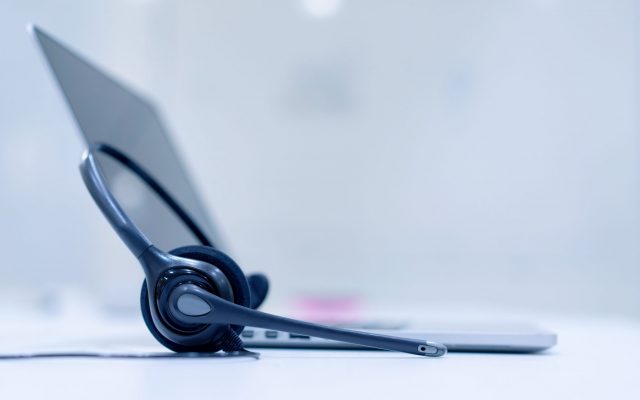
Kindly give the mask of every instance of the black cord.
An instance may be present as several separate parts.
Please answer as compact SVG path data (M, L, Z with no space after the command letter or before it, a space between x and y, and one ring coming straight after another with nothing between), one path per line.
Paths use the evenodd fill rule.
M27 353L5 354L0 354L0 361L7 360L25 359L46 358L100 358L123 359L142 359L165 358L169 359L190 358L226 358L245 357L259 359L259 353L253 352L243 349L226 352L206 353L187 352L185 353L168 353L163 352L153 353L120 353L80 351L76 352L41 352Z
M229 353L233 353L245 351L243 342L239 335L229 326L227 326L227 329L222 339L222 343L221 348L224 352Z

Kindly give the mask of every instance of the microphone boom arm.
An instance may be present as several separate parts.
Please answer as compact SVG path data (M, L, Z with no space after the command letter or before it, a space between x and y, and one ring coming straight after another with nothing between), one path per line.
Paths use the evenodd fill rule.
M445 346L438 343L413 339L402 338L330 327L278 316L243 307L225 300L193 284L183 284L173 290L170 296L169 305L174 316L186 323L231 324L264 328L350 343L384 350L395 351L430 357L441 357L448 351Z

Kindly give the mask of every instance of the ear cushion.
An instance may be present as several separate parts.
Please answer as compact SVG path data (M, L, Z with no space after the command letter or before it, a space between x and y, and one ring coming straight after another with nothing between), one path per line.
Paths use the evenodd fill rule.
M220 269L229 281L234 295L234 303L247 307L251 307L251 293L247 279L238 265L227 255L208 246L187 246L181 247L170 252L172 254L176 256L202 261L209 263Z

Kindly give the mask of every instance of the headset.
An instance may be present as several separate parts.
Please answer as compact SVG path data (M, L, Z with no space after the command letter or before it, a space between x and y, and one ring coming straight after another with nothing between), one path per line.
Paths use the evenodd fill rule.
M256 310L266 297L269 285L266 276L257 274L246 277L241 269L230 257L213 247L197 224L179 204L151 175L132 159L114 147L104 144L96 144L89 147L82 156L80 171L85 185L97 205L120 238L142 266L145 277L141 290L140 301L142 314L146 325L155 339L167 348L178 353L192 352L211 353L222 351L229 354L244 351L243 342L239 335L246 325L361 345L367 347L431 357L440 357L447 353L447 348L440 343L388 336L330 327L273 315ZM159 249L150 241L125 213L109 189L106 180L96 157L97 153L102 153L112 158L133 172L149 186L179 217L202 244L182 247L168 252Z

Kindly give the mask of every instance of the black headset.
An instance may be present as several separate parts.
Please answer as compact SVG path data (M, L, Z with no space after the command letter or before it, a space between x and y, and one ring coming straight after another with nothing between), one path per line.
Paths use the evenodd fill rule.
M228 256L215 249L192 218L156 180L138 164L119 150L104 144L98 144L89 148L82 157L80 169L83 180L93 199L121 239L141 264L145 277L142 287L140 299L143 318L152 335L164 346L175 352L216 352L221 350L230 353L243 350L243 343L239 335L245 326L257 327L351 343L368 347L432 357L443 356L447 350L444 345L433 342L387 336L329 327L277 316L255 310L265 298L268 290L268 280L263 274L257 274L246 277L239 266ZM154 246L125 213L110 191L100 167L95 158L97 151L113 158L136 174L178 215L183 222L200 241L202 245L186 246L167 252L163 251Z

